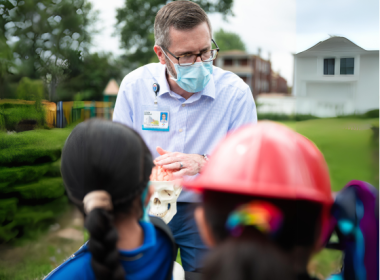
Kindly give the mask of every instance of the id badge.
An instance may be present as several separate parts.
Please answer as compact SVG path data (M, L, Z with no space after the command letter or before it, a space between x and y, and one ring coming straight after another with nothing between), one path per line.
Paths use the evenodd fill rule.
M152 106L143 106L143 111L142 130L161 131L169 131L170 114L169 109L168 107Z

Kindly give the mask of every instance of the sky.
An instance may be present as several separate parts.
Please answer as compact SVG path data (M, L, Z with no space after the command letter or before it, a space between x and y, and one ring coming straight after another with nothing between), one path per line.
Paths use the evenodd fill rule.
M223 20L222 16L218 14L210 14L209 17L214 31L221 29L239 34L246 46L248 53L257 54L260 47L263 59L271 58L272 69L286 78L290 86L293 82L293 54L306 50L321 41L328 39L330 35L344 36L366 50L379 50L379 0L234 0L233 10L234 16L228 18L228 22ZM116 56L122 54L118 36L114 36L116 19L116 9L123 6L125 0L90 0L96 10L100 10L97 25L98 33L94 35L92 51L100 51L111 52Z

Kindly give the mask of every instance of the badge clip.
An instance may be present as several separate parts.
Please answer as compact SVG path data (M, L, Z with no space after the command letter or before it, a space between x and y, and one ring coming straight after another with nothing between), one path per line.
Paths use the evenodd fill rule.
M158 93L160 89L160 87L158 83L154 83L153 86L153 90L155 94L155 99L154 104L156 105L158 104L157 97Z

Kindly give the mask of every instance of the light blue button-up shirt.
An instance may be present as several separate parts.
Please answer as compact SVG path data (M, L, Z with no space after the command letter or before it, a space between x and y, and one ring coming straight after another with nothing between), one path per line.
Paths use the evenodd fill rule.
M257 117L256 108L250 88L243 80L233 73L226 71L214 66L211 78L207 85L202 91L195 93L187 100L170 90L166 75L166 66L159 63L152 63L139 68L127 75L122 81L117 98L113 116L113 121L122 123L136 130L143 138L155 158L159 156L155 148L159 146L168 151L190 154L210 154L218 142L230 131L248 123L257 123ZM153 83L158 83L160 87L157 99L159 107L169 108L169 131L158 131L142 130L144 108L154 105L155 95L153 88ZM183 190L177 201L184 202L200 202L199 197L195 193Z

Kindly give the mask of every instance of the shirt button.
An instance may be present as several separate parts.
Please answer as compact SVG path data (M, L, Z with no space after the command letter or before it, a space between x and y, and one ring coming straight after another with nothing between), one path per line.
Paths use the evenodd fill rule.
M183 104L182 103L182 107L185 107L187 105Z
M184 130L180 129L179 128L179 132L182 132Z

